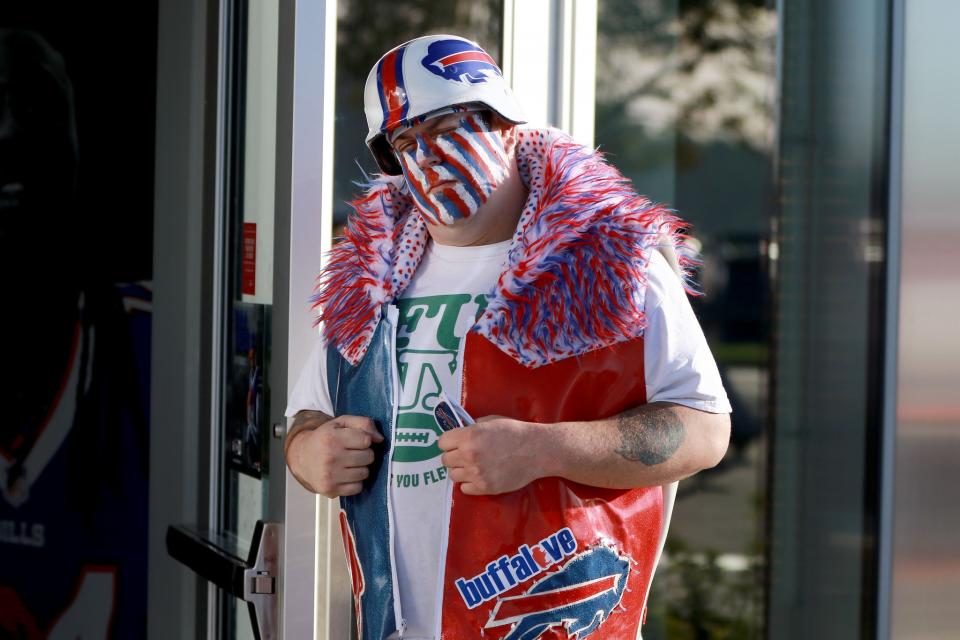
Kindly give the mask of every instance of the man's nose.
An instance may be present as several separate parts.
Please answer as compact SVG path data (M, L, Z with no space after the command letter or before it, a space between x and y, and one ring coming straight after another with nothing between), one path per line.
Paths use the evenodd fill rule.
M433 150L427 139L422 134L416 135L416 161L419 166L424 167L428 167L433 166L439 163L439 159Z

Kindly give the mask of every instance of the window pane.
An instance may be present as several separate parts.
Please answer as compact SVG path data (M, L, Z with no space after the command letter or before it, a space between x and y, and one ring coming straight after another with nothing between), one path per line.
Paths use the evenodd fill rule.
M693 303L718 363L733 407L731 448L722 464L680 484L666 550L654 582L644 638L752 638L762 636L763 575L768 384L768 285L766 258L772 160L776 14L763 1L601 0L598 8L596 142L640 193L674 208L690 223L705 264L698 278L706 295Z
M222 319L224 328L221 363L222 443L219 534L236 540L246 554L257 521L266 519L270 481L268 416L271 398L268 382L271 359L273 294L273 255L277 75L278 0L235 0L225 5L229 17L225 107L225 205ZM220 595L221 623L226 638L255 638L246 604L232 597Z

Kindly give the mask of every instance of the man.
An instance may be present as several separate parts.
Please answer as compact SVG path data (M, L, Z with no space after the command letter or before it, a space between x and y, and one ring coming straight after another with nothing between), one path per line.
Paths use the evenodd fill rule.
M292 474L309 490L341 499L341 524L351 568L359 637L429 639L583 637L620 639L639 636L649 584L663 545L676 481L719 462L729 435L728 404L713 361L677 276L657 248L672 254L679 221L633 192L615 169L559 132L519 129L523 115L493 60L478 45L454 36L427 36L393 48L372 68L366 84L367 143L384 173L358 201L344 240L333 249L317 294L323 335L291 396L287 416L296 416L285 447ZM472 426L443 431L432 413L443 394L480 419Z

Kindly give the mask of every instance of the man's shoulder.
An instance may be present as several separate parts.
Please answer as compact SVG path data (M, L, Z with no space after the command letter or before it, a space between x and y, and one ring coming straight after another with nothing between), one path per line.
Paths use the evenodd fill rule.
M392 301L408 284L426 246L427 233L425 224L415 210L402 178L393 176L381 176L368 184L365 193L350 203L353 209L342 237L328 253L326 266L321 273L312 300L313 306L324 325L324 338L351 363L356 364L363 355L379 320L381 306ZM412 267L397 268L398 254L397 247L403 247L402 260Z
M663 299L670 296L683 297L687 295L683 273L669 263L663 252L666 248L659 247L650 252L646 273L646 305L647 309L654 308L662 303Z

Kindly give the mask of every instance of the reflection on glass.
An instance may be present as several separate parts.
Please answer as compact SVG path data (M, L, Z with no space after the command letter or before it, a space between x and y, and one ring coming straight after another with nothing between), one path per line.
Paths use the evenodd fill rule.
M664 558L654 582L644 638L753 638L762 636L767 398L767 289L765 243L772 161L774 64L777 18L764 0L600 0L598 10L596 142L642 194L673 207L690 223L705 265L698 278L706 295L693 303L718 362L733 407L731 448L721 465L680 484Z
M960 22L960 4L950 0L905 3L902 205L899 308L897 414L892 615L892 638L935 639L957 635L957 604L960 598L960 509L955 474L960 452L960 343L952 324L960 315L960 186L955 155L960 144L960 77L957 73L956 25Z
M334 211L335 237L341 235L338 230L350 211L346 202L352 200L360 190L357 183L363 183L366 176L378 170L364 142L367 130L363 107L363 88L369 70L382 54L392 47L419 36L446 33L458 35L475 41L499 61L501 52L503 7L501 0L470 1L419 0L402 2L388 0L373 0L365 2L339 2L336 84L335 128Z
M882 391L886 200L888 180L888 114L889 6L868 0L842 2L783 0L780 50L776 230L772 339L774 349L771 457L768 618L771 637L784 639L876 637L876 581Z

